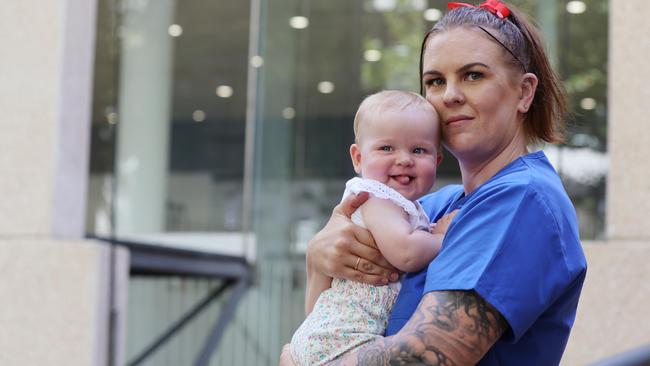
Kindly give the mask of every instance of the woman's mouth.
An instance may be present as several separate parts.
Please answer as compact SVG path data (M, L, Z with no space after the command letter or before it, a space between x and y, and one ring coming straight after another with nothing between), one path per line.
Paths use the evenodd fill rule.
M449 117L445 120L445 124L448 125L456 123L473 119L473 117L465 115L457 115Z

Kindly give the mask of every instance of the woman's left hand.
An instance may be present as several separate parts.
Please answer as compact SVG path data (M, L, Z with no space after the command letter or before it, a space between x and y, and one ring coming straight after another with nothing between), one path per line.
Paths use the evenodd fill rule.
M290 348L290 344L285 344L280 355L279 366L296 366L296 365L292 358Z
M440 218L436 223L432 223L430 227L430 233L435 234L445 235L449 226L456 215L458 214L459 210L457 209Z

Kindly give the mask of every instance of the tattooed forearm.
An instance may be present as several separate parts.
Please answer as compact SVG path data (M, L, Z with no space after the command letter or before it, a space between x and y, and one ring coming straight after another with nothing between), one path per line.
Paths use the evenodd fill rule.
M411 339L407 342L403 342L397 337L389 337L379 341L370 343L361 347L353 354L343 358L336 360L328 365L430 365L451 366L455 365L451 360L440 351L432 348L426 349L421 341L416 338Z
M406 341L402 341L398 338L390 338L377 345L369 345L359 352L358 361L358 365L443 365L450 366L454 364L442 351L434 347L426 347L418 337L411 337Z
M332 364L339 365L471 365L477 363L507 328L507 323L500 313L473 291L446 291L430 293L424 296L418 308L399 334L363 346L354 353Z
M434 296L436 301L422 301L416 313L422 312L425 321L420 323L426 323L427 315L431 315L433 325L442 330L449 332L459 332L464 335L475 338L475 341L482 343L488 342L490 345L503 334L507 328L507 324L500 313L473 291L454 291L452 292L445 292L433 293L429 296Z

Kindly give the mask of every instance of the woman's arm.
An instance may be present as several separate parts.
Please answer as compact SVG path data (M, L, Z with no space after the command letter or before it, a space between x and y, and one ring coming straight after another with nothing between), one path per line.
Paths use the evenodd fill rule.
M361 207L365 224L373 236L378 248L387 260L398 269L407 272L417 271L428 265L439 252L447 225L438 225L436 234L421 230L413 230L404 209L398 206L389 200L371 197Z
M399 277L396 269L386 261L377 248L371 234L366 230L350 222L350 215L369 198L366 192L355 195L351 195L336 206L326 226L310 240L306 254L307 268L307 285L305 309L309 313L314 303L322 291L329 288L332 278L341 278L376 285L382 285L392 281L396 281Z
M309 257L309 253L307 253L306 263L307 279L305 297L305 314L308 315L312 310L317 300L321 293L331 287L332 278L314 270L311 263L312 262Z
M372 342L345 356L334 361L329 365L392 365L398 362L402 364L435 365L476 365L508 328L507 322L498 311L473 291L433 291L424 296L415 312L406 325L396 335Z

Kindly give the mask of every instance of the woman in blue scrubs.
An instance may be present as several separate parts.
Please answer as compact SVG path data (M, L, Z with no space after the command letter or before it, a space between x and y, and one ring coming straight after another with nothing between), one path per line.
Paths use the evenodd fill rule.
M441 115L444 146L459 161L463 185L445 187L422 199L423 206L433 221L454 210L459 210L447 232L441 252L423 272L406 274L384 340L366 345L336 362L348 365L420 364L433 365L559 365L574 318L586 270L586 263L579 239L575 211L558 176L542 151L530 152L529 147L542 142L557 143L562 141L565 103L559 80L551 68L537 30L511 6L498 1L487 1L477 7L460 3L450 3L450 10L424 38L421 57L421 73L423 93ZM366 199L365 195L341 202L324 229L310 242L307 254L308 291L321 291L335 276L379 285L395 278L395 273L376 250L370 234L349 222L348 215Z

